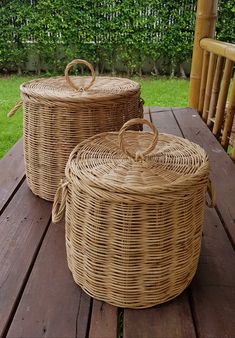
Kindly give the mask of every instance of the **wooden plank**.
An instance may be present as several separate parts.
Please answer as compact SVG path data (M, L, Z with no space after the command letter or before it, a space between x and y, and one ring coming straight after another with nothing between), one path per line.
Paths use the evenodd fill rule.
M153 113L160 112L171 111L171 107L163 107L157 106L153 106L151 107L150 108L150 112Z
M195 320L198 333L198 338L218 337L221 338L233 338L235 332L234 319L235 307L234 309L235 296L235 288L224 286L214 286L208 287L201 284L196 286L193 297L196 309L195 314ZM222 310L225 305L225 311ZM229 317L225 316L229 315Z
M124 338L139 338L162 337L187 338L196 337L192 320L188 320L191 318L191 314L187 295L184 293L176 298L176 299L164 304L152 308L141 310L132 310L128 309L124 311Z
M125 309L123 318L124 338L134 338L165 337L184 338L196 337L187 292L185 292L174 300L168 303L152 308L141 310L137 310ZM179 128L172 112L164 111L165 112L151 113L152 120L160 132L170 133L178 136L182 136L181 132Z
M22 180L24 176L24 168L23 147L23 143L21 138L0 161L0 213L4 206L11 196L18 185Z
M89 338L116 338L117 336L117 324L118 308L103 302L102 301L94 300L93 303L91 322L90 327Z
M74 282L71 274L67 267L64 238L64 223L58 224L51 224L47 233L23 295L9 331L7 337L15 338L24 337L48 337L52 338L73 337L86 337L89 318L91 300Z
M164 133L169 133L178 136L182 137L182 134L172 112L173 111L167 111L154 113L153 114L151 110L151 117L152 121L155 125L159 131L159 132Z
M24 182L0 217L0 236L1 240L0 255L0 336L2 336L15 309L16 304L24 286L32 264L36 255L45 231L47 228L50 216L51 204L34 196Z
M147 114L148 114L150 107L146 106L144 106L144 115Z
M174 109L174 114L178 122L185 137L194 142L202 146L208 154L211 168L211 177L216 189L216 199L217 209L223 221L223 223L232 241L233 245L235 245L235 167L233 162L213 135L201 119L196 111L190 108L182 110L178 110Z
M222 225L214 209L206 209L206 219L203 233L202 248L198 270L195 278L191 286L191 291L193 303L193 309L198 336L199 338L210 337L222 337L220 338L234 337L235 329L235 257L233 249L229 241Z
M143 118L151 122L151 117L149 111L151 110L149 110L145 112L143 117L145 117ZM143 125L143 130L145 131L149 131L149 127L147 125Z

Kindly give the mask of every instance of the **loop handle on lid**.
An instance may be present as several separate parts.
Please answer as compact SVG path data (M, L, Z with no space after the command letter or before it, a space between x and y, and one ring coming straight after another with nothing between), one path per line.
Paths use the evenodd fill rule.
M139 118L135 118L137 119L132 119L125 123L120 130L118 135L119 145L122 150L126 155L130 157L136 161L140 160L144 160L144 157L148 154L155 148L158 141L158 132L156 127L149 121L145 119ZM139 124L145 124L151 128L153 132L153 139L150 145L147 149L143 151L139 151L134 154L131 153L127 150L126 145L124 141L124 134L126 130L130 127L134 125L138 125Z
M66 66L64 74L65 75L65 79L70 86L78 91L85 91L89 89L93 84L96 78L96 76L95 71L93 67L88 61L80 59L75 59ZM78 87L71 79L68 74L70 69L75 65L77 65L78 64L83 64L87 66L91 72L92 77L91 82L87 85L83 87Z

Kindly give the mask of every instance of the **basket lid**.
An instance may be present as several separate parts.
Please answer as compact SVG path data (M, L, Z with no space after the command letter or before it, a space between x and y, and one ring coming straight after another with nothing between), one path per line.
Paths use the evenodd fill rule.
M52 101L82 102L102 101L115 99L138 94L140 90L140 85L136 82L126 78L110 77L96 77L95 71L91 64L84 60L76 59L67 65L65 72L65 76L39 79L30 81L21 85L20 88L22 93L31 96ZM71 67L76 64L85 64L90 70L92 74L91 76L75 76L69 77L68 73Z
M124 124L119 133L115 132L102 133L92 137L84 141L74 148L71 154L66 167L66 176L68 181L81 184L87 187L93 187L121 193L148 194L155 194L155 193L172 189L181 191L199 184L205 185L208 180L209 168L208 157L204 150L198 145L179 137L167 134L158 134L156 127L148 121L143 119L133 119ZM147 124L153 131L153 133L148 132L128 131L125 130L136 124Z

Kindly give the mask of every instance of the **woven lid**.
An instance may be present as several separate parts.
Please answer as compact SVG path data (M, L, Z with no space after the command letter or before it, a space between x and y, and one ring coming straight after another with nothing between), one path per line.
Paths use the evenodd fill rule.
M121 193L148 194L154 194L161 191L171 191L168 189L180 190L197 185L204 184L208 181L209 167L208 158L204 150L199 146L185 139L175 136L167 134L158 134L156 127L148 121L143 119L133 119L124 124L119 133L113 132L99 134L79 144L73 151L70 156L66 169L66 175L67 179L75 184L79 181L80 186L83 184L86 190L88 186ZM147 132L126 131L129 127L135 124L147 124L153 131L153 133Z
M21 92L26 95L54 101L85 102L110 100L114 98L120 98L138 94L140 90L140 85L130 79L113 77L96 77L94 69L91 64L84 60L78 60L73 61L67 65L64 77L54 77L35 80L25 83L20 86ZM68 73L71 67L76 64L85 64L90 69L92 76L75 76L69 77Z

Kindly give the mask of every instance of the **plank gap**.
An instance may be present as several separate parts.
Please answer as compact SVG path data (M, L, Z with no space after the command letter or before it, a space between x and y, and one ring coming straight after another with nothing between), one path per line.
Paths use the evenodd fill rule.
M94 301L92 297L90 299L90 305L88 318L87 327L86 334L85 338L89 338L90 333L91 321L92 316L93 302ZM79 337L77 330L77 324L76 327L76 337ZM79 310L78 313L79 315Z
M22 185L25 180L26 176L24 175L17 185L8 198L2 207L0 211L0 216L1 216L13 198L16 193Z
M191 282L190 284L187 291L188 291L188 297L190 310L191 312L192 320L194 327L196 338L200 338L197 326L196 316L195 305L193 297L193 292L191 286ZM197 267L197 271L198 269L200 267Z
M233 249L235 252L235 243L232 236L231 235L228 228L227 229L225 221L217 205L215 205L214 209L215 209L218 216L222 224L226 234Z
M171 107L171 111L177 125L181 133L183 138L185 138L185 136L181 127L174 113L174 109L172 108Z
M117 321L117 338L123 338L123 321L124 309L122 308L118 308Z

